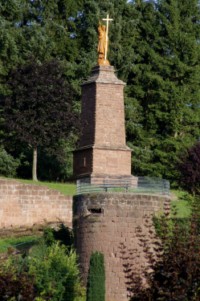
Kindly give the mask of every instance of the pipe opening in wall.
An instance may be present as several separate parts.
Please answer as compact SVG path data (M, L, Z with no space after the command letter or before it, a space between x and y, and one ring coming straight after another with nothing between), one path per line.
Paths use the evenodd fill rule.
M103 209L101 208L88 208L88 211L93 214L103 214Z

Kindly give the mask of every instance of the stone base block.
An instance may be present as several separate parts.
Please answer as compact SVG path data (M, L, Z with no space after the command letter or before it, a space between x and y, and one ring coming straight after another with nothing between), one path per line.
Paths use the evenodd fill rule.
M111 177L116 175L123 176L131 176L131 150L125 147L120 149L101 147L89 147L87 148L83 148L78 150L74 152L74 173L78 179L79 178L94 175L106 175Z

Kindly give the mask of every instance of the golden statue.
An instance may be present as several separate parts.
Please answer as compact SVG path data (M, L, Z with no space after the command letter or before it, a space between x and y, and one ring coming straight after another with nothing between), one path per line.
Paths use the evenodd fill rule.
M105 59L106 43L106 26L104 25L99 24L98 29L98 40L99 38L98 47L98 64L101 65L102 65Z
M111 21L114 19L109 19L109 15L107 15L107 19L102 19L107 22L107 26L103 25L102 26L100 22L98 28L98 64L99 65L110 65L109 61L107 60L108 44L108 35L109 21Z

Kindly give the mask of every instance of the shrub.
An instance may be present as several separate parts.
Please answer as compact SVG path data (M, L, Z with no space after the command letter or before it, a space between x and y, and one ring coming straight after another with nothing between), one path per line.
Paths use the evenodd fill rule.
M44 231L44 235L43 235L45 242L45 244L49 246L53 244L55 241L59 241L61 245L62 244L70 248L72 247L74 242L74 238L73 231L62 223L61 222L58 229L50 228L47 227Z
M8 301L17 300L21 300L32 301L36 295L35 289L33 284L34 280L27 272L25 268L26 264L25 264L24 260L22 265L22 261L17 257L13 257L15 258L10 258L6 260L1 260L0 269L0 300L10 300Z
M18 274L12 273L0 273L0 294L1 298L0 300L11 300L9 301L16 300L20 300L33 301L34 299L35 293L32 279L30 277L27 273L22 273Z
M73 250L69 251L67 249L64 245L60 245L59 243L55 243L48 247L41 243L40 246L33 247L29 260L29 273L34 277L35 281L35 285L38 297L42 297L44 300L59 301L73 301L77 298L83 296L83 291L80 284L79 272L76 260L76 254Z
M162 219L160 225L160 237L155 237L153 245L153 250L147 247L146 240L141 240L149 263L148 269L146 271L146 287L142 286L142 278L136 280L133 270L129 277L129 285L128 290L133 293L132 301L152 301L156 300L169 301L180 301L184 300L187 301L191 300L196 301L200 300L200 241L199 222L200 218L199 207L199 199L196 199L195 204L193 204L192 215L186 228L181 225L179 220L173 219L173 222L169 223L169 217L165 215Z
M200 193L200 142L199 142L187 151L187 153L182 159L180 164L179 165L179 169L181 174L180 179L180 185L185 189L193 194Z
M18 159L14 159L10 154L8 154L4 148L0 147L0 175L3 176L10 177L14 177L16 174L16 170L20 163Z
M64 245L60 245L58 242L54 242L51 246L47 246L42 239L37 246L32 247L28 255L12 254L6 259L2 260L0 267L0 300L6 300L10 301L14 300L39 301L85 301L85 289L81 286L77 261L76 254L73 250L69 251Z
M104 258L103 254L98 252L94 252L91 256L90 261L90 265L88 277L87 292L87 296L86 300L89 301L105 301L105 275L104 262Z

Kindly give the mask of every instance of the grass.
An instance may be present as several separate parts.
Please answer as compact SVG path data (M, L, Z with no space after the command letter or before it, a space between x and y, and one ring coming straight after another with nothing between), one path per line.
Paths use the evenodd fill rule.
M23 236L21 237L11 237L1 238L0 241L0 253L2 253L6 252L8 248L13 248L20 249L24 247L25 246L34 244L38 239L39 236Z
M57 190L63 194L66 195L72 195L76 194L76 185L72 183L65 183L49 182L45 182L29 180L19 179L15 179L23 183L29 184L40 185L45 186L51 189Z
M191 210L190 204L189 204L187 200L181 200L177 201L172 201L171 205L177 213L177 217L180 218L186 218L190 216Z
M171 190L171 193L175 196L176 200L172 200L171 205L172 210L175 210L177 214L175 215L179 218L185 218L189 217L191 212L191 208L189 200L191 197L189 194L184 191L180 190Z

